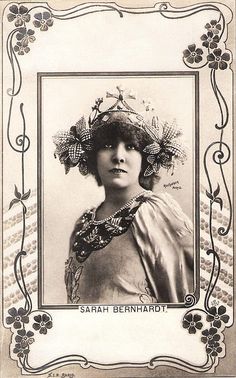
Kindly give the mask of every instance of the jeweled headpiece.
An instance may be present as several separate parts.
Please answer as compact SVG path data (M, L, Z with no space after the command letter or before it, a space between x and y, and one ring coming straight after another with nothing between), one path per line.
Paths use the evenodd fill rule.
M126 99L136 99L135 95L130 92L126 93L121 86L117 86L118 94L113 94L109 92L105 93L107 98L113 98L117 101L110 107L104 111L100 111L100 107L103 102L102 98L97 99L94 107L92 107L92 112L89 118L89 124L90 128L94 129L98 129L100 127L108 126L113 123L118 122L122 122L128 125L131 125L142 129L145 131L147 126L144 119L142 115L138 114L126 101Z
M153 142L145 147L143 152L146 157L147 167L143 176L148 176L159 173L160 168L172 169L172 174L175 164L179 162L183 164L186 159L186 153L178 138L183 134L177 126L174 120L171 125L166 122L161 122L156 115L150 115L150 106L144 103L146 112L146 116L139 114L127 103L126 99L135 99L134 95L130 93L126 93L120 86L117 86L118 94L114 94L107 92L106 97L116 99L115 103L109 108L103 111L99 108L103 102L103 98L98 98L92 108L92 112L88 120L88 128L84 116L68 131L59 132L52 138L56 146L55 155L65 167L65 172L68 173L71 167L78 167L81 174L86 175L90 173L88 169L88 152L93 150L93 137L94 131L99 132L99 127L109 127L109 125L116 123L122 123L126 125L139 128L151 138Z

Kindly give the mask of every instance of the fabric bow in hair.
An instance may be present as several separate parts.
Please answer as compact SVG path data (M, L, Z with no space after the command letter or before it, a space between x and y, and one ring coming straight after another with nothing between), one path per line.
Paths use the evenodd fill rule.
M65 165L65 173L67 174L71 167L78 166L79 170L82 175L86 175L89 173L88 168L87 162L88 158L87 156L87 152L93 150L92 133L90 129L86 129L86 122L83 116L76 124L76 125L71 127L69 131L60 131L53 137L53 141L56 145L55 156L56 158L58 156L61 163Z
M149 176L154 173L154 174L158 174L160 167L164 168L168 170L171 168L173 169L176 162L178 161L183 164L187 157L183 146L179 143L177 138L181 136L182 134L181 130L177 128L175 120L170 126L167 122L163 123L159 121L157 117L153 117L152 122L147 131L149 135L150 135L154 142L148 145L144 148L143 152L147 154L147 161L149 164L144 173L144 176Z

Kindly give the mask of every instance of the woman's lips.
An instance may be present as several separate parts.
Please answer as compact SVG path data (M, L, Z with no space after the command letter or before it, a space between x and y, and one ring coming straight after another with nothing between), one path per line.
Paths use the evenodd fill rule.
M126 173L128 172L123 169L119 168L113 168L108 171L114 174L117 174Z

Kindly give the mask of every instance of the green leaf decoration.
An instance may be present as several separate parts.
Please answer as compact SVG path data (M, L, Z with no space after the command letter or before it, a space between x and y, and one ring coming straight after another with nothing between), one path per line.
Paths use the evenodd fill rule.
M223 202L222 198L218 197L214 199L214 203L215 202L219 203L221 211L223 207Z
M213 200L213 197L211 193L206 190L206 195L209 199Z
M18 199L13 199L10 203L8 211L9 210L10 210L13 205L21 201Z
M21 194L18 190L16 184L15 187L15 191L14 192L15 196L17 199L21 199Z
M31 190L29 190L29 191L23 194L22 196L22 200L27 200L29 197L31 193Z
M216 190L213 192L213 196L216 197L217 197L220 191L220 187L218 183Z

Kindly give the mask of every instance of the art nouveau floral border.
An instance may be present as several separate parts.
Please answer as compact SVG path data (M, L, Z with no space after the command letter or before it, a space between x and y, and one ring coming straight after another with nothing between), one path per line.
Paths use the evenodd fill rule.
M13 266L15 280L24 299L24 307L10 307L5 322L12 332L11 356L18 359L19 364L27 373L36 373L45 372L68 363L78 363L85 368L91 366L102 368L117 366L112 364L107 365L89 361L84 356L74 355L64 356L38 367L32 367L29 361L31 344L37 341L39 334L46 338L53 325L53 319L48 312L33 309L31 297L25 282L23 263L27 251L25 246L26 220L31 189L27 187L27 176L25 172L25 153L31 146L31 142L27 135L27 129L23 102L20 106L20 112L22 120L22 132L13 143L10 136L12 112L15 97L20 98L23 81L23 74L21 68L22 59L27 59L27 54L32 54L33 44L37 42L37 33L49 33L56 22L78 18L94 12L117 12L121 17L125 17L126 13L132 14L147 13L158 13L169 19L179 19L192 16L197 13L210 10L215 12L216 17L203 26L200 32L198 41L190 41L183 53L183 63L187 68L199 71L205 67L209 69L209 77L213 97L217 102L219 112L213 122L219 133L218 139L210 143L205 151L203 163L208 184L205 194L208 200L208 246L205 252L207 257L210 261L210 277L205 290L204 307L199 309L196 304L196 299L193 295L186 298L186 307L192 307L184 314L182 325L192 337L198 337L199 341L205 345L206 355L206 362L200 366L191 364L186 361L170 356L158 356L143 364L136 364L128 363L124 366L146 366L153 368L158 365L167 365L181 368L190 372L209 372L218 364L218 359L225 355L224 330L230 319L225 306L218 301L212 306L213 294L219 280L222 271L219 253L216 247L216 236L227 239L231 230L232 216L232 203L226 175L224 171L224 166L231 158L231 148L224 140L224 133L229 124L229 108L227 102L217 81L218 72L229 70L232 58L231 53L226 47L225 38L227 27L224 15L217 3L211 4L198 4L185 8L174 8L168 3L158 3L154 8L138 9L126 9L114 4L84 4L65 11L55 11L46 6L32 3L30 7L26 4L8 4L4 21L12 24L12 30L8 35L5 47L12 72L12 85L7 94L10 100L7 127L7 136L9 145L21 160L21 178L16 178L14 196L9 205L9 209L20 205L22 210L22 220L21 246L19 251L15 257ZM214 211L222 212L226 206L228 211L227 223L215 230L214 226ZM208 167L209 159L217 165L222 177L223 187L213 181ZM226 200L223 201L222 191Z

